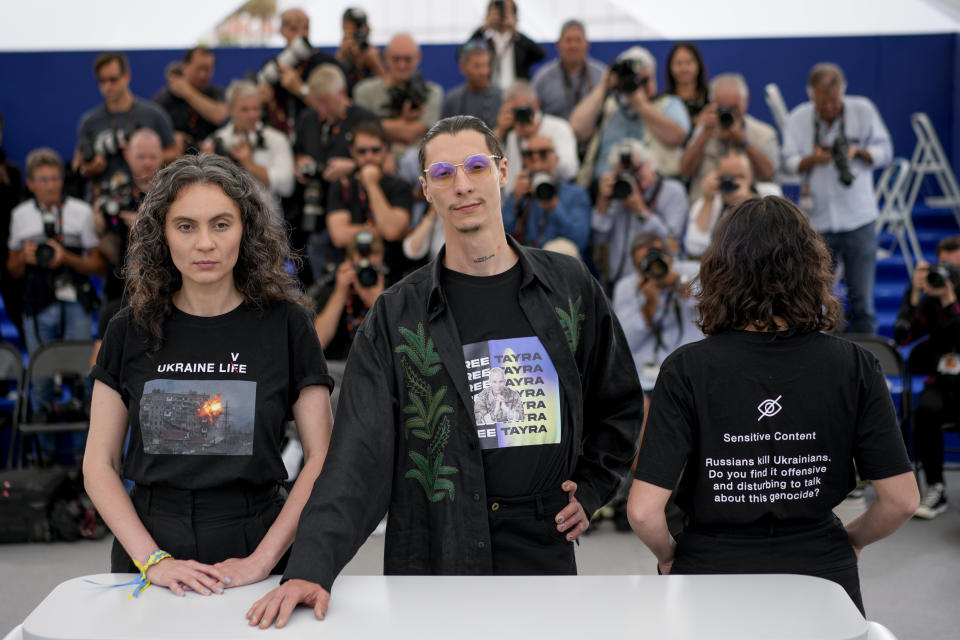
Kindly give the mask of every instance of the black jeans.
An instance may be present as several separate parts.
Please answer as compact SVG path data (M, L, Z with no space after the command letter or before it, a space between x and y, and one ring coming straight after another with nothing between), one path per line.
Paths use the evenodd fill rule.
M951 386L938 380L925 386L918 399L914 414L914 441L917 457L923 466L925 478L928 485L943 482L944 441L942 427L944 423L957 421L960 414L960 396L955 385Z
M559 532L554 518L569 502L568 494L561 491L514 498L488 498L488 519L492 543L493 571L494 575L576 575L577 571L573 543L566 540L566 532Z
M677 537L677 548L671 574L724 574L779 573L809 575L828 579L843 587L860 611L864 613L855 552L839 519L833 514L819 523L768 522L763 524L721 527L691 525Z
M208 565L234 557L245 558L254 551L281 510L287 493L280 485L268 485L257 487L238 485L193 491L140 485L134 487L130 495L137 514L160 548L178 559L193 559ZM135 573L139 571L118 541L114 540L111 556L111 572ZM270 573L281 574L285 569L289 553L289 549Z

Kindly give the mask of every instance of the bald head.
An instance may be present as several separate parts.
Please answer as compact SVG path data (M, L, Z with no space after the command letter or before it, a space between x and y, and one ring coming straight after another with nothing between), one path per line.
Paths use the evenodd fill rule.
M299 36L309 39L309 19L305 12L298 8L292 8L283 12L280 17L281 21L280 28L280 33L284 38L288 46Z
M408 79L417 69L421 60L420 48L409 34L398 34L391 39L384 51L384 57L388 74L392 82L399 83Z
M132 134L124 152L124 156L135 180L141 187L150 182L162 166L163 147L161 139L155 131L142 127Z

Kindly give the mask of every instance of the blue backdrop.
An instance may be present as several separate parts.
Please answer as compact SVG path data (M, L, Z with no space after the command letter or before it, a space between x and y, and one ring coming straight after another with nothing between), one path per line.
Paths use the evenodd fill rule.
M910 156L916 141L908 120L913 111L927 111L955 168L959 165L960 129L954 126L960 105L960 51L958 34L929 35L729 40L698 41L711 74L734 70L744 74L752 90L751 113L765 121L774 122L763 99L763 87L770 82L777 82L790 109L806 99L805 78L813 63L830 59L843 67L848 77L848 93L866 95L876 103L891 132L897 155ZM76 127L82 114L101 101L91 68L96 52L43 52L35 53L0 53L0 108L6 119L3 144L10 158L20 165L31 148L50 145L68 159L75 145ZM133 92L142 97L151 97L163 84L163 67L172 60L181 58L183 51L130 51ZM226 86L231 79L256 69L275 49L218 49L214 83ZM462 82L455 61L455 45L424 46L423 73L448 89ZM632 43L594 43L590 53L605 63ZM659 41L644 43L660 62L660 84L663 88L663 65L671 43ZM553 44L544 44L552 57Z

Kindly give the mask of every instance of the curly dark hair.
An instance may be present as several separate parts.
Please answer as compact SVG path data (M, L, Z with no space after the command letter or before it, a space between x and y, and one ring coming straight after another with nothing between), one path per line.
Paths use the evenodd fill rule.
M705 335L714 335L727 330L753 328L763 331L782 331L786 336L836 328L841 305L832 292L833 278L831 256L822 238L810 225L805 214L791 202L781 197L769 196L747 200L721 219L714 232L712 244L703 257L700 265L698 303L699 325Z
M136 221L131 231L124 274L127 298L132 309L134 323L155 341L154 348L159 349L163 340L163 323L172 311L172 296L182 287L182 277L172 261L165 234L166 217L172 204L186 187L196 184L216 185L237 204L242 224L242 235L237 262L233 269L234 285L248 303L258 307L277 302L296 302L312 310L309 299L304 295L298 283L286 270L287 259L299 263L299 257L291 252L282 219L271 203L270 198L253 178L233 162L218 155L202 154L183 156L159 172L139 209Z

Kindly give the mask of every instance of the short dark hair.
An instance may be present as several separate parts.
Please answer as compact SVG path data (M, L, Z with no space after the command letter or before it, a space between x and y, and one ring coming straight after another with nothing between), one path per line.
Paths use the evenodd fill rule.
M94 69L95 75L99 80L99 72L101 68L114 61L118 63L122 74L126 74L129 69L129 65L127 57L122 52L105 52L98 55L94 62Z
M493 53L488 43L484 40L479 38L475 38L468 41L458 49L458 63L464 64L470 56L480 53L485 53L490 56L492 60Z
M356 123L351 130L351 148L355 143L357 134L364 134L378 139L383 143L387 143L387 135L381 124L375 120L363 120Z
M700 287L697 309L699 316L698 323L705 335L714 335L731 329L740 330L752 327L762 331L781 330L790 335L834 329L842 305L832 293L833 278L831 257L823 239L811 226L805 214L790 201L774 195L745 201L720 220L714 232L712 244L702 258L699 275Z
M420 143L418 157L421 170L425 169L426 153L426 145L437 136L445 134L453 136L463 131L475 131L483 135L491 155L502 158L504 154L502 146L498 138L482 120L473 116L459 115L442 119L434 124L423 137Z
M196 46L186 52L183 58L183 63L188 64L191 62L196 55L206 55L212 57L216 57L213 51L207 47L203 46Z
M938 243L936 247L936 251L937 255L944 252L952 252L960 249L960 235L955 235L942 238Z
M664 245L664 240L658 233L652 232L640 232L635 235L630 245L630 254L632 259L634 253L638 250L652 246L658 242Z
M698 72L696 80L696 85L697 93L705 98L708 93L708 72L702 55L696 44L692 42L677 42L671 48L668 54L665 72L666 78L666 93L671 94L676 94L676 82L671 71L671 64L674 57L681 49L687 50L695 59L698 65Z

